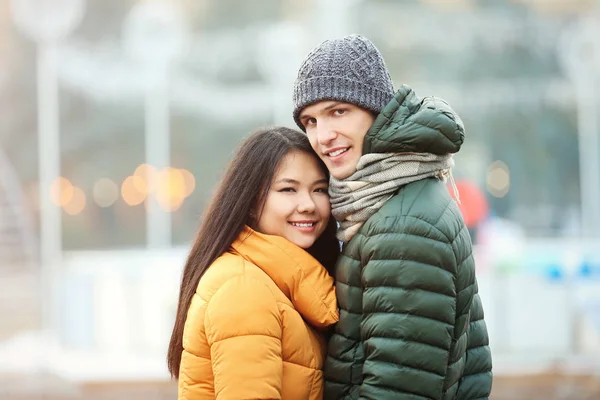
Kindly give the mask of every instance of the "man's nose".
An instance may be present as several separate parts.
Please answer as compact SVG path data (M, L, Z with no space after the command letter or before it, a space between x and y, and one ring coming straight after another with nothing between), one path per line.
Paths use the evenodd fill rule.
M337 137L337 135L335 131L331 125L326 123L322 123L321 125L317 127L317 139L319 144L323 145L327 145Z

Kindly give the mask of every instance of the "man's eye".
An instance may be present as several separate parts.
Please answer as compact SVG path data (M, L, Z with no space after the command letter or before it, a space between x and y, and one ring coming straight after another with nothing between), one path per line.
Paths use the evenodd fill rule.
M342 115L346 113L346 110L342 109L338 109L334 110L334 112L336 115Z
M308 118L306 121L306 122L305 126L312 125L316 124L316 119L314 118Z

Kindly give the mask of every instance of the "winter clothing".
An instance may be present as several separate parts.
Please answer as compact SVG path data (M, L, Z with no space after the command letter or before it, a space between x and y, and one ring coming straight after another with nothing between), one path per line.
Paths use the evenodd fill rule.
M341 318L330 341L325 368L325 399L486 400L490 394L492 381L492 364L482 306L479 296L470 236L457 206L450 196L445 184L434 176L399 186L391 198L376 210L344 247L336 269L336 285ZM446 102L436 98L419 99L409 87L403 85L376 119L365 136L363 154L382 153L428 153L442 156L457 152L463 143L464 133L462 122Z
M299 115L303 108L318 101L325 100L337 100L358 105L377 114L381 111L394 95L393 84L382 56L374 44L367 39L359 35L350 35L341 39L329 40L323 42L309 53L301 66L296 80L294 84L293 95L294 110L293 115L297 125L304 131L304 127L299 119Z
M261 234L246 226L231 247L210 266L201 279L189 309L183 336L183 350L179 379L179 400L218 399L303 399L321 399L323 394L323 380L322 369L327 345L320 330L333 324L338 320L338 315L333 280L322 265L304 250L281 237Z
M362 156L357 165L357 171L346 179L341 180L331 177L329 189L333 215L340 224L337 234L338 239L347 243L358 231L362 225L366 221L386 203L397 191L400 186L430 177L436 177L444 181L451 176L451 168L454 164L451 153L443 156L428 153L371 153Z

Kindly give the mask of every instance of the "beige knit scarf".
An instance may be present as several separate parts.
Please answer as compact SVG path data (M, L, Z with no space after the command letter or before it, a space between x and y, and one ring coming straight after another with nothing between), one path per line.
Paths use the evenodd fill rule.
M340 224L336 237L343 242L348 242L358 232L362 225L388 201L400 187L409 183L432 177L436 177L444 182L449 178L454 190L455 199L459 202L458 193L451 172L454 162L451 154L440 156L428 153L375 153L363 155L360 159L357 166L357 171L346 179L340 180L331 177L329 191L333 215Z

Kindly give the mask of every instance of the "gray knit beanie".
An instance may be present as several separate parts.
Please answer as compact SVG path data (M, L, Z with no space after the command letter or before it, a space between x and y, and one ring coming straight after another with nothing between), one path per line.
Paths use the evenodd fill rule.
M340 39L326 40L316 47L307 55L300 68L294 84L293 97L294 110L293 117L300 129L305 130L299 119L299 115L305 107L323 100L337 100L357 105L378 114L388 104L395 94L391 78L382 56L373 43L360 35L353 34Z

